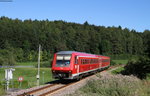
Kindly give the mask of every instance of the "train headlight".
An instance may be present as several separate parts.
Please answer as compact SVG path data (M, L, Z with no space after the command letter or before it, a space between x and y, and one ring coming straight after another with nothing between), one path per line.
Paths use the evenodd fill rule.
M56 72L54 70L51 72Z

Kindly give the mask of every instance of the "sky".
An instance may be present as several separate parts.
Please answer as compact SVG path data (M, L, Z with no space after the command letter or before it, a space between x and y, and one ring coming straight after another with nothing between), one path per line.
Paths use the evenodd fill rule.
M0 0L0 16L4 16L15 19L16 18L23 20L27 19L38 20L45 20L47 19L51 21L58 20L62 20L68 22L73 22L83 24L87 20L89 24L93 24L97 26L106 26L106 27L110 26L114 26L118 27L119 25L123 28L128 28L131 30L133 29L139 32L143 32L145 29L150 30L150 0L12 0L12 2L3 2L4 0ZM9 1L9 0L5 0L7 1Z

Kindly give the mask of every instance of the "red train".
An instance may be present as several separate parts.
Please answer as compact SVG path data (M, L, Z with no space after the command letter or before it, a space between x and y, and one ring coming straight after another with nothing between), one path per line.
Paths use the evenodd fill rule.
M97 55L85 53L73 51L61 51L54 54L54 55L52 67L52 74L55 79L78 79L82 78L82 76L88 75L88 74L103 70L109 67L110 65L110 57L99 55Z

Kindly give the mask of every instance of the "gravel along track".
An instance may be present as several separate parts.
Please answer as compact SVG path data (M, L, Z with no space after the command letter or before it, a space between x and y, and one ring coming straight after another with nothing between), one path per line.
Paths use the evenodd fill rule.
M105 75L106 76L111 75L110 72L117 69L117 68L121 66L116 66L118 67L114 67L110 69L102 71L102 72L95 74L97 75L92 75L75 83L70 85L71 86L68 86L64 88L54 92L48 95L45 96L66 96L67 94L71 94L75 92L77 90L85 85L89 80L93 80L94 79L95 80L100 78L96 76L99 75L104 76Z
M96 75L104 75L109 75L109 72L116 69L117 68L119 67L114 67L116 68L113 68L109 70L100 72L101 73L98 73L95 75L93 75L86 77L81 80L77 82L68 82L68 81L64 83L65 82L61 83L63 82L59 83L54 83L41 86L28 89L19 91L20 92L16 92L9 94L11 95L6 95L9 96L63 96L65 95L74 93L75 91L85 85L87 82L88 81L92 79L97 79L97 77Z
M53 84L48 84L44 85L38 86L31 88L27 89L23 89L15 92L10 92L5 96L23 96L28 93L31 94L36 90L38 90L51 86L55 85Z
M53 90L59 89L65 86L66 85L60 84L59 84L55 85L55 86L44 89L30 95L37 96L46 96L46 94L48 94L52 92L53 92Z

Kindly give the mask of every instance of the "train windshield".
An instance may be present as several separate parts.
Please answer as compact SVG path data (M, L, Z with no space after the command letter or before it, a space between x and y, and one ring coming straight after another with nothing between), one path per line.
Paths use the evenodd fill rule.
M68 67L70 64L71 55L57 55L56 66L59 67Z

